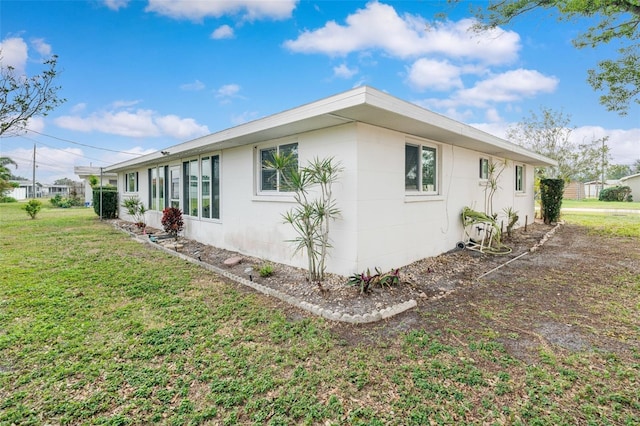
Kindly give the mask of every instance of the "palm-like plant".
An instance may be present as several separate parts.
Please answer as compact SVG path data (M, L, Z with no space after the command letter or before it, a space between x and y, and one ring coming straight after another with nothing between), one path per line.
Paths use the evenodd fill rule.
M292 166L293 157L289 155L276 155L268 165L277 171L286 188L294 192L294 196L297 206L283 214L284 222L292 225L298 236L292 241L295 245L295 252L306 251L308 258L308 279L319 284L324 278L328 250L331 246L329 236L330 222L340 216L340 211L336 206L332 191L332 186L342 169L338 163L334 163L334 158L319 159L315 158L305 167L298 170ZM320 189L318 198L311 198L310 189L318 185Z

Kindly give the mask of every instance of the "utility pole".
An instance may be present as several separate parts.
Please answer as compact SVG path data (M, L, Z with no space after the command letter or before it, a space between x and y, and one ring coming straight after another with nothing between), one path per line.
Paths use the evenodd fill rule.
M602 141L602 160L601 166L602 164L601 183L601 191L604 190L605 178L605 138L603 138Z
M33 160L32 181L32 195L35 200L36 196L36 145L34 142L33 153Z

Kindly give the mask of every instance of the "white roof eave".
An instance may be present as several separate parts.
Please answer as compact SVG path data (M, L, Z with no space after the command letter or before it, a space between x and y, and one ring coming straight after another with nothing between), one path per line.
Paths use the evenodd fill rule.
M537 166L557 165L555 161L475 128L435 113L372 88L364 86L308 104L186 142L137 158L106 167L104 171L118 171L179 158L184 158L202 153L269 140L343 124L347 122L361 122L485 153L492 156L496 156Z

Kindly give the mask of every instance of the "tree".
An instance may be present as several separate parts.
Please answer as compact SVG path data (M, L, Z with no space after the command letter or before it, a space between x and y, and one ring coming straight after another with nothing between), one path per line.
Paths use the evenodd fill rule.
M7 191L15 187L10 181L12 175L7 165L14 165L17 169L17 163L9 157L0 157L0 197L5 195Z
M64 185L73 186L76 182L68 178L61 178L63 179L58 179L54 181L54 184L57 185Z
M583 181L596 180L602 177L603 167L607 167L609 159L609 149L606 143L608 137L578 143L572 142L570 137L573 130L570 126L570 117L560 112L547 108L542 108L541 116L532 111L530 117L511 127L507 131L507 139L519 144L533 151L558 161L558 166L548 167L545 175L549 178L560 178L566 181L574 180Z
M30 118L36 116L45 116L58 105L67 100L58 98L57 93L60 87L53 84L58 73L56 70L57 56L55 55L43 63L48 67L42 73L29 77L17 74L15 68L0 63L0 135L14 135L22 132Z
M630 173L632 174L636 174L640 173L640 159L638 159L634 161L634 162L631 166Z
M631 166L627 165L610 165L607 170L607 178L609 179L616 180L631 174Z
M580 18L595 20L596 24L574 38L573 43L576 48L595 47L618 40L621 46L618 50L619 57L600 61L597 70L588 70L588 82L596 90L606 92L600 98L600 103L610 111L614 111L621 115L626 115L632 101L640 105L640 43L640 2L635 0L492 0L485 10L477 9L476 16L481 22L476 29L490 28L510 23L519 16L538 9L557 10L559 21L575 21Z

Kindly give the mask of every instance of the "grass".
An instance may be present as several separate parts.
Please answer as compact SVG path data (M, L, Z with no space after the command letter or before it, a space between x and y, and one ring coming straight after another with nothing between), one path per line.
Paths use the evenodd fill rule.
M588 227L592 233L602 235L628 237L640 237L640 215L636 213L604 212L598 212L598 209L617 210L637 210L640 214L640 202L610 202L600 201L596 199L585 199L583 200L563 200L562 205L563 208L569 208L592 209L592 212L586 211L575 212L563 210L561 218L567 222Z
M612 202L600 201L596 199L570 200L564 199L562 202L562 207L565 208L599 209L613 209L636 210L640 210L640 201L632 202Z
M390 424L640 424L640 352L621 354L595 351L556 354L540 347L540 363L529 365L510 356L494 331L481 324L451 321L447 330L429 331L418 325L395 338L366 340L352 344L332 330L331 323L312 317L291 319L267 298L221 282L215 275L162 252L150 250L96 219L91 209L43 209L36 220L30 220L18 204L0 204L0 425L80 424L113 425L144 424L254 424L258 425L317 424L379 425ZM618 277L615 290L594 288L590 297L597 301L596 309L625 305L627 310L606 310L607 321L625 333L625 339L640 338L638 323L640 275ZM512 312L498 302L481 305L487 318L509 323ZM351 332L362 337L376 329L353 327ZM514 330L507 338L518 338Z

